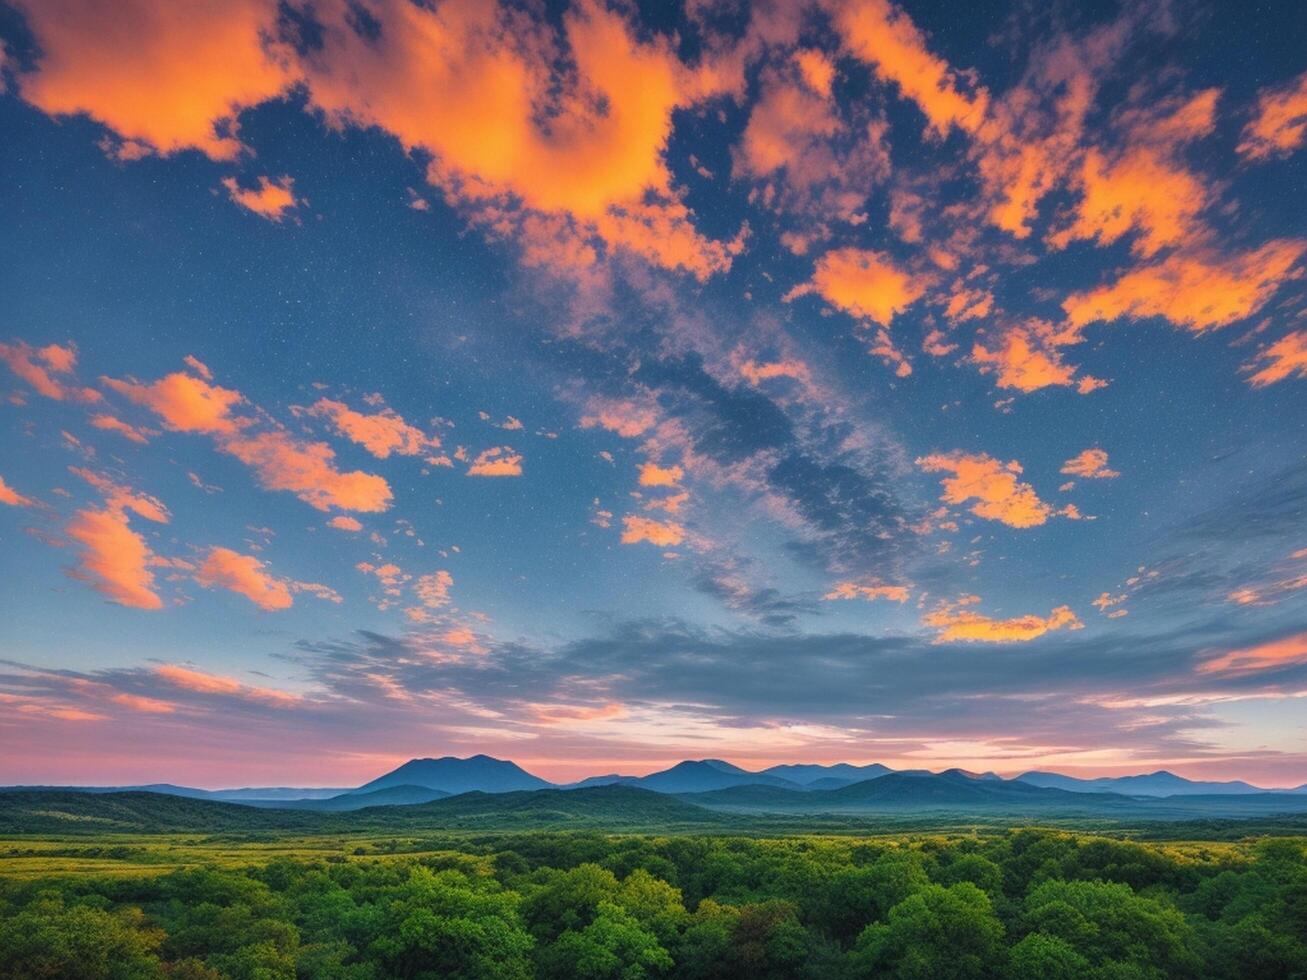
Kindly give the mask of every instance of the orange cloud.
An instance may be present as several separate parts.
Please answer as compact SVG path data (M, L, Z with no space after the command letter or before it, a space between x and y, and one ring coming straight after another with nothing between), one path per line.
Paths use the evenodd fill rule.
M1231 651L1201 664L1196 668L1199 673L1233 673L1266 670L1298 664L1307 660L1307 631L1278 640L1252 647Z
M422 603L429 608L439 608L449 604L450 600L450 591L454 583L453 577L448 571L440 570L434 573L419 576L414 585L414 592Z
M623 531L620 539L623 544L647 542L660 547L674 547L680 545L685 538L685 531L682 525L672 522L661 522L637 515L625 515L623 519Z
M844 600L861 599L869 601L880 599L901 603L907 602L911 595L908 587L882 584L874 580L868 581L845 581L837 583L823 596L823 600Z
M221 387L183 372L174 372L148 385L105 377L101 379L104 385L133 402L147 407L160 417L165 426L172 431L213 435L234 435L244 422L231 416L232 409L245 401L239 392Z
M945 136L953 125L972 133L984 122L988 100L987 90L973 86L975 92L969 95L961 90L961 78L945 61L927 51L926 39L905 13L884 0L855 0L838 6L834 15L835 24L846 46L853 55L873 66L878 76L898 85L903 95L915 102L927 118L930 130L940 136Z
M360 532L364 526L355 518L343 515L339 515L330 519L327 523L329 527L348 532Z
M638 479L639 485L647 487L671 487L679 484L684 475L684 469L677 465L664 468L652 462L647 462L641 465Z
M793 359L775 362L760 362L750 359L740 364L739 369L742 375L754 386L760 385L762 381L777 378L789 378L806 383L811 380L809 369L804 362Z
M93 416L90 420L92 426L98 429L117 433L134 442L141 444L147 443L149 430L134 427L111 415L99 414Z
M215 159L233 159L241 149L235 122L241 110L279 96L291 81L285 50L269 39L277 37L277 6L260 0L235 0L217 6L173 3L166 0L123 0L108 7L93 0L18 0L42 52L36 71L19 76L20 92L26 100L52 116L87 115L111 128L123 141L116 151L121 159L133 159L150 152L169 154L195 148Z
M244 596L264 611L275 611L292 607L293 599L287 583L268 574L259 560L253 556L241 554L225 547L212 547L202 565L195 573L195 580L205 588L223 588Z
M309 414L329 418L339 433L362 446L378 458L385 459L393 453L409 456L440 446L440 439L429 437L421 430L409 424L393 409L386 407L373 414L366 414L351 409L344 403L323 398L308 409Z
M721 89L709 70L688 72L663 38L638 39L620 14L587 2L562 17L562 34L570 49L569 74L557 74L554 38L522 15L497 4L458 0L432 8L391 0L372 8L383 29L367 39L348 25L348 8L331 11L323 46L308 63L310 101L340 125L377 126L395 135L406 149L422 149L434 157L427 177L457 202L476 207L516 198L527 211L568 215L580 230L666 266L685 268L701 278L729 265L729 255L720 244L701 238L690 224L690 212L671 195L671 177L664 158L673 112ZM500 221L512 225L522 216L499 209Z
M1257 368L1248 378L1249 383L1256 387L1263 387L1292 377L1307 378L1307 331L1300 330L1288 334L1258 353L1249 364L1245 365L1245 371ZM1259 369L1256 362L1265 362Z
M392 496L388 483L380 476L359 471L342 472L335 467L335 453L327 443L302 441L279 428L251 434L257 418L233 416L232 410L246 401L238 391L220 387L192 374L176 372L149 384L104 377L105 385L134 402L150 407L171 431L205 434L214 437L219 449L255 469L261 484L268 489L290 491L314 508L377 512L388 509ZM205 365L190 357L186 363L199 375L212 376Z
M219 444L222 449L256 470L264 488L292 492L301 500L318 510L325 511L332 508L362 512L381 512L388 508L392 499L391 489L383 477L361 471L343 472L335 467L335 452L326 443L301 441L279 429L255 435L224 439Z
M288 706L299 703L303 700L300 696L275 689L244 684L236 679L170 664L163 664L154 668L153 673L162 680L176 688L196 693L230 696L269 703L279 706Z
M1176 245L1196 245L1205 235L1198 218L1214 196L1207 184L1178 161L1178 151L1187 143L1211 133L1215 126L1215 112L1220 90L1211 87L1187 99L1167 99L1147 108L1124 110L1118 122L1125 131L1125 147L1111 156L1096 147L1085 151L1075 183L1082 195L1074 206L1074 220L1048 237L1049 246L1061 249L1074 240L1094 240L1100 245L1110 245L1133 231L1138 233L1131 250L1144 257L1151 257L1163 248Z
M708 61L696 69L682 65L669 39L657 34L641 37L623 14L587 1L565 14L556 30L515 5L469 0L451 0L434 7L397 0L376 0L366 14L379 30L359 30L354 5L335 1L314 6L318 43L299 51L283 37L278 5L267 0L234 0L220 10L159 0L125 0L109 12L92 0L22 1L42 58L19 82L22 96L51 115L89 114L117 134L107 147L120 161L195 148L215 159L234 159L240 151L239 113L301 86L310 107L336 126L376 127L431 160L427 178L476 223L513 235L534 215L562 216L578 233L703 278L730 266L732 247L700 236L676 193L665 157L674 114L737 84L738 69L722 71ZM243 204L266 216L283 213L291 187L265 180L257 191L228 190Z
M625 706L617 702L611 702L600 705L591 706L581 705L534 704L527 706L537 723L545 725L565 724L571 722L599 721L623 717L627 712Z
M923 624L938 631L934 643L959 642L1012 643L1031 641L1049 632L1063 629L1078 630L1083 628L1083 624L1068 606L1055 607L1046 618L1032 614L1006 619L995 619L972 610L958 609L955 604L947 604L923 616Z
M624 438L636 438L652 428L657 422L657 414L651 407L643 406L631 401L599 399L592 399L587 408L587 412L580 420L580 427L585 428L601 428L611 431Z
M285 175L273 181L265 176L258 177L258 188L247 188L240 186L234 177L223 178L222 183L232 201L250 212L274 222L280 222L288 211L298 206L301 202L295 198L293 191L294 180L290 177Z
M159 561L143 537L129 526L128 511L156 523L168 523L169 515L163 504L151 496L139 494L101 475L85 469L73 467L72 472L84 479L102 493L105 499L104 508L84 508L76 513L65 529L68 536L80 546L77 565L68 574L87 583L117 604L133 608L155 610L163 608L163 601L154 590L154 577L151 567Z
M1076 328L1058 328L1047 321L1036 318L996 333L989 342L977 340L973 346L971 360L979 366L982 373L996 372L996 386L1028 393L1047 387L1076 385L1082 395L1106 385L1107 383L1087 375L1076 380L1077 367L1064 362L1061 348L1081 343L1083 339Z
M1086 478L1095 478L1099 479L1120 477L1120 472L1108 468L1108 453L1095 447L1083 451L1071 459L1067 460L1060 469L1059 473Z
M803 49L795 53L794 61L805 84L813 91L825 97L830 97L832 93L832 86L835 76L835 67L825 53L816 49Z
M854 248L842 248L827 252L817 261L811 280L790 290L783 298L786 302L815 292L831 305L856 317L889 327L894 317L920 298L929 283L929 278L914 275L897 268L889 257L882 253Z
M1101 612L1109 615L1110 619L1124 614L1126 610L1120 610L1115 613L1108 613L1108 610L1115 606L1122 604L1128 599L1128 594L1123 593L1113 597L1109 592L1104 592L1090 603Z
M992 311L994 299L992 293L987 290L965 288L960 280L955 285L944 307L944 317L954 323L987 317Z
M1063 248L1073 240L1094 240L1100 245L1110 245L1132 231L1140 232L1131 249L1137 254L1149 258L1165 247L1198 240L1198 215L1208 206L1210 194L1203 181L1152 147L1126 149L1118 158L1109 161L1099 150L1091 149L1085 154L1078 182L1083 195L1075 206L1075 219L1069 226L1049 236L1048 241L1053 248Z
M0 344L0 361L4 361L11 371L44 397L56 400L74 400L93 403L102 399L100 392L54 377L58 375L70 379L76 363L76 347L70 343L66 346L51 344L38 349L22 341Z
M78 564L69 574L86 582L115 603L132 608L155 610L163 608L163 601L154 590L154 576L149 567L152 553L144 538L129 526L127 515L123 510L106 507L84 509L77 512L66 528L67 535L81 546Z
M117 483L107 477L84 468L70 467L70 471L84 480L100 492L104 497L107 505L110 509L118 511L130 511L148 520L158 523L169 523L169 513L161 501L147 494L137 493L130 488Z
M150 714L168 714L175 712L175 706L168 702L153 698L126 693L116 693L110 697L110 701L124 706L134 711Z
M1068 297L1062 304L1069 323L1077 329L1095 321L1109 322L1124 317L1138 319L1157 316L1197 333L1228 325L1251 316L1263 306L1282 284L1302 275L1294 269L1307 247L1306 239L1278 239L1253 250L1228 257L1211 254L1173 254L1161 262L1125 273L1114 283Z
M790 183L805 186L831 178L835 162L827 141L843 128L826 94L773 72L765 75L761 96L751 109L748 122L735 155L734 168L737 175L765 177L784 168Z
M7 484L3 477L0 475L0 503L10 506L29 507L35 506L36 501L19 493Z
M1016 460L1004 463L985 454L967 454L956 451L951 453L930 455L916 460L917 465L928 472L948 472L955 475L942 479L943 494L941 499L947 503L961 505L974 500L969 510L978 517L999 521L1014 528L1027 528L1044 524L1050 517L1065 513L1040 500L1032 486L1019 480L1022 468Z
M522 474L522 455L513 451L510 446L490 448L480 453L472 462L467 472L467 476L486 477L516 477Z
M1238 148L1239 153L1249 160L1263 160L1276 156L1286 156L1302 146L1307 139L1307 71L1296 79L1282 86L1266 88L1259 93L1256 116L1247 124Z

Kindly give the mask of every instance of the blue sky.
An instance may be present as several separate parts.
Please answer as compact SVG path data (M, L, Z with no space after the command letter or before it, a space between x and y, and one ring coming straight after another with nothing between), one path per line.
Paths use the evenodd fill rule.
M149 0L0 4L0 292L7 298L0 336L0 725L0 782L349 783L411 756L491 752L560 778L714 755L753 765L794 759L1105 773L1158 768L1292 786L1307 780L1301 697L1307 686L1306 238L1307 80L1296 5L1111 4L997 8L858 0L805 4L567 5L239 0L221 17Z

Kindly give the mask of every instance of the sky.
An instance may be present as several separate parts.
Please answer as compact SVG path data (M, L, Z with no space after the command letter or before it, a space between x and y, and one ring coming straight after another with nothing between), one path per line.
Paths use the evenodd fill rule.
M1307 213L1307 13L1297 2L958 3L878 0L633 2L236 0L218 6L149 0L8 0L0 18L0 783L354 786L413 756L491 754L558 781L716 756L753 768L794 760L1101 775L1155 770L1289 787L1307 782Z

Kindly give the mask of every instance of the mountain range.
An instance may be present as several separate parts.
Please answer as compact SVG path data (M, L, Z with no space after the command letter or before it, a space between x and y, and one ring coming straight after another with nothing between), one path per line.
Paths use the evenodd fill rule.
M1190 780L1164 770L1145 774L1087 779L1034 770L1007 780L991 772L895 770L880 764L784 764L753 772L719 759L688 760L644 776L609 774L557 786L508 761L476 754L470 757L416 758L356 788L257 788L206 790L168 784L109 787L7 787L8 791L54 791L98 794L136 792L243 804L261 809L342 812L384 806L416 806L471 794L487 797L547 791L554 793L620 787L649 791L709 809L787 813L822 813L941 808L1023 811L1136 809L1168 800L1174 810L1184 798L1184 812L1251 812L1307 810L1307 785L1285 790L1266 790L1242 781L1215 782ZM489 798L484 806L507 805Z

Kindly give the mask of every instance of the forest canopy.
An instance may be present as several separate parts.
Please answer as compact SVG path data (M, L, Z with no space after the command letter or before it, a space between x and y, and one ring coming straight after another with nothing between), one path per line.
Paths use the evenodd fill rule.
M1292 837L1245 844L1167 845L1093 837L1060 831L1021 829L985 836L907 836L891 839L607 836L587 833L531 833L470 837L433 853L403 854L379 841L329 854L281 857L240 866L212 864L151 875L67 874L0 878L0 976L11 977L153 978L456 978L460 980L685 978L691 980L890 977L938 980L997 977L1117 980L1178 977L1307 978L1307 842Z

